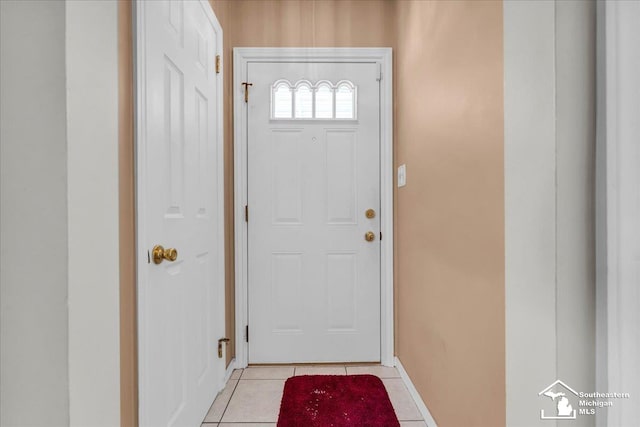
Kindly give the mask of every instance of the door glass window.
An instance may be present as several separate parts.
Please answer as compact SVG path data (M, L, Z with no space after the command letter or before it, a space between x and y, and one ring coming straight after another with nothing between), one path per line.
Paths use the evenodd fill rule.
M272 96L273 100L272 105L272 116L277 119L288 119L292 118L292 91L288 82L279 82L274 87L272 91Z
M355 98L353 85L349 82L341 82L337 88L336 93L336 118L343 119L353 119L354 117Z
M319 81L314 84L306 80L302 80L293 85L286 80L278 80L272 86L272 92L271 119L276 120L308 119L331 120L356 120L357 88L353 83L347 80L341 80L335 84L326 80Z
M315 94L315 108L316 118L321 119L329 119L333 118L333 91L329 82L323 82L318 84Z
M299 83L295 91L295 118L313 118L312 104L312 92L311 85L305 82L306 83Z

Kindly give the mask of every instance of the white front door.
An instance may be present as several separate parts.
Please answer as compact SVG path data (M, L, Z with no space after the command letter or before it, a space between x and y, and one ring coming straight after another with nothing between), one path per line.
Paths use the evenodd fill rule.
M249 87L248 112L248 363L329 362L380 362L380 102L378 65L374 63L288 62L249 62L247 72Z
M224 333L224 292L222 212L221 113L221 74L216 74L216 54L221 52L221 29L207 1L138 1L136 5L137 25L137 121L138 239L139 421L141 426L195 426L200 424L222 384L225 369L223 360L217 356L217 341ZM154 260L153 248L160 244L167 249L166 258ZM170 248L177 249L177 258L173 261Z

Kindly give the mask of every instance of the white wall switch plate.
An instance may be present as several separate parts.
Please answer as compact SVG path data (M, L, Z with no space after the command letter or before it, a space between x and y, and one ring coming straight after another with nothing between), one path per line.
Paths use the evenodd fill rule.
M398 187L402 187L406 185L406 164L403 164L398 167L397 178L397 185Z

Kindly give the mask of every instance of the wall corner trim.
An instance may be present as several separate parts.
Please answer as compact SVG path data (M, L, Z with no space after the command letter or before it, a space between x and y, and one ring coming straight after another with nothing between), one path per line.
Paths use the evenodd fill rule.
M427 426L430 427L438 427L434 419L422 398L415 387L409 376L407 372L400 361L398 357L395 357L395 365L400 375L400 376L408 390L416 405L423 417Z

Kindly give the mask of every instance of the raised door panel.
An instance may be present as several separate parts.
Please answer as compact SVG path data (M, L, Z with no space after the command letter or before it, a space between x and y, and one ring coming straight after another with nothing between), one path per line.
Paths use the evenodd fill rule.
M324 171L326 175L326 192L327 202L326 207L328 224L356 224L356 208L358 199L357 182L357 133L355 129L345 129L343 130L327 130L325 136L326 144L326 166Z

